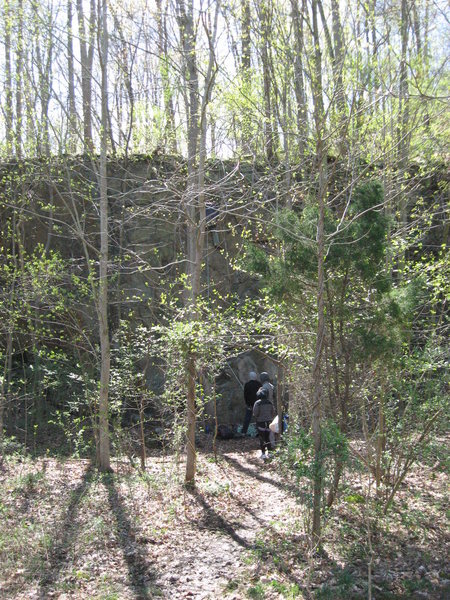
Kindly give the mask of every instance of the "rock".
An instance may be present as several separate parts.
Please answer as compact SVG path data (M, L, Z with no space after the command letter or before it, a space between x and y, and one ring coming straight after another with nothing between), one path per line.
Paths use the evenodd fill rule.
M418 567L417 572L420 576L420 577L424 577L427 572L427 570L425 566L422 565Z

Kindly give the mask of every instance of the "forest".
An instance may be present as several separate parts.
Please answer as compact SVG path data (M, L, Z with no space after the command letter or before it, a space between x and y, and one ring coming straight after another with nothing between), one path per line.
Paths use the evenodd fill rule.
M446 0L1 0L0 11L0 598L19 600L50 599L136 600L153 598L246 599L444 599L450 596L448 479L449 351L449 9ZM250 405L246 389L251 380L258 382Z

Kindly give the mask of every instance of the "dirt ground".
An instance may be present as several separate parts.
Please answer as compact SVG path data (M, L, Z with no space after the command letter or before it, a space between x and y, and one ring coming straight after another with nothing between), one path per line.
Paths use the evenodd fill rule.
M320 556L310 554L306 532L308 513L305 497L298 497L296 486L281 477L276 459L265 463L260 459L257 440L248 438L219 442L217 463L208 442L199 453L197 487L190 491L183 487L183 459L158 453L148 458L145 476L131 468L127 460L113 461L114 474L100 476L88 461L47 458L27 459L17 456L5 457L0 464L0 599L95 599L100 600L210 598L240 599L249 598L367 598L368 563L371 555L367 528L370 523L370 540L373 549L372 594L373 599L402 598L429 599L450 598L448 564L448 525L447 480L444 472L419 465L404 486L389 516L370 521L359 501L361 488L357 477L344 480L344 491L325 524L323 551Z

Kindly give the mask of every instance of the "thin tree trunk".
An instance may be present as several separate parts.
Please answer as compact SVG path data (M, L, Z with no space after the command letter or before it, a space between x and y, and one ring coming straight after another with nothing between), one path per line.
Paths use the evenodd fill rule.
M251 13L249 0L241 0L241 67L244 74L248 74L251 67Z
M1 380L0 397L0 452L3 452L4 434L4 427L5 425L4 420L9 400L9 394L12 360L12 342L13 338L12 333L12 328L10 324L8 324L8 329L6 337L6 341L5 358L3 372L3 376ZM11 300L14 294L13 288L14 283L10 294Z
M196 450L195 441L196 419L196 374L195 357L191 354L188 358L187 371L188 384L187 397L187 432L186 465L185 480L186 484L193 484L195 480L196 470Z
M410 135L408 131L409 125L409 98L407 74L407 52L409 33L409 13L408 0L402 0L401 5L401 55L399 81L399 107L398 130L398 159L400 174L400 181L405 178L408 164L409 144ZM405 192L400 192L400 213L401 225L405 227L407 220L407 202L408 194Z
M24 65L26 65L26 75L23 81L23 99L25 110L25 117L23 121L25 125L24 143L26 150L26 154L29 156L41 154L42 131L39 128L40 124L40 120L37 116L36 112L37 106L37 98L41 93L32 87L32 79L30 75L32 69L32 65L28 55L34 55L25 43L24 50Z
M283 366L280 362L278 366L277 391L277 411L279 430L278 436L278 440L281 440L283 433L283 401L284 379L284 370Z
M93 32L95 24L95 0L91 0L90 20L86 29L82 0L77 0L77 9L80 44L81 72L82 101L83 119L83 134L84 148L85 152L92 154L94 149L93 145L92 124L92 98L93 56L94 47L93 40Z
M11 54L11 25L12 15L11 11L10 0L6 0L4 5L5 21L5 106L5 119L6 141L6 153L8 157L13 152L14 146L13 117L13 94L12 77Z
M306 14L306 0L302 0L301 15L299 11L299 0L291 0L291 9L295 40L294 78L295 86L295 92L297 107L298 148L300 159L304 156L308 132L306 96L303 74L304 33L303 28L303 20L302 15Z
M343 78L344 58L344 36L341 23L339 9L339 4L338 0L331 0L333 30L334 52L333 68L335 83L335 89L338 118L338 124L340 135L338 143L341 153L345 153L346 142L345 137L346 126L345 103L345 98Z
M16 118L15 143L15 152L18 159L22 158L22 140L23 118L23 34L23 0L18 0L18 7L17 12L18 20L17 39L16 62L16 71L15 75L16 83Z
M184 62L185 84L187 88L186 102L187 106L188 156L187 162L188 176L186 195L187 241L187 262L188 284L185 294L185 302L188 309L188 318L194 321L198 319L197 301L200 293L200 279L204 253L206 218L204 184L206 152L207 109L216 72L213 68L215 60L214 53L220 2L216 2L213 32L209 31L206 19L203 23L209 41L209 61L205 76L203 97L200 104L199 84L196 51L196 37L193 18L194 2L190 0L187 9L184 0L177 0L178 20L180 27ZM186 366L187 386L187 456L185 479L186 484L193 484L195 479L196 465L195 437L196 419L196 358L192 350L188 353Z
M156 0L157 6L158 42L159 63L159 67L162 86L162 92L164 103L164 110L166 119L164 137L164 145L167 146L170 152L177 153L176 129L175 124L175 111L173 101L173 93L169 77L168 56L168 45L167 38L166 19L163 11L162 0Z
M384 390L381 390L381 395L379 403L378 428L377 434L376 455L376 492L378 498L381 490L382 468L382 463L383 453L385 442L385 421L384 398Z
M321 415L322 394L321 381L321 361L324 341L325 325L324 302L324 258L325 254L324 241L324 221L325 217L324 174L320 172L319 194L318 198L319 208L319 217L317 231L318 272L317 305L318 315L316 345L313 369L313 397L312 426L314 441L314 480L313 503L313 525L312 532L315 543L319 543L321 532L321 500L323 481L322 471L323 461L322 456ZM321 144L319 140L318 147L318 160L323 161ZM321 171L324 167L319 167Z
M245 98L250 93L251 78L251 13L249 0L241 0L241 66L243 93ZM244 155L251 154L251 118L248 110L244 109L242 117L242 151Z
M325 312L324 308L325 280L324 260L325 256L325 234L324 229L326 196L327 192L327 159L323 141L325 128L322 80L322 66L317 14L317 0L312 0L312 9L314 53L313 92L315 126L316 126L316 153L318 180L317 200L318 204L317 247L318 274L317 289L317 330L315 354L312 373L313 394L312 417L312 427L314 443L314 471L313 494L313 517L312 532L313 542L316 547L320 546L321 528L321 501L323 482L322 436L321 431L322 410L321 367L325 328Z
M142 472L145 472L146 466L146 455L145 436L144 421L145 417L144 408L144 400L142 395L139 401L139 414L140 426L141 448L141 468Z
M68 83L68 148L70 153L75 153L77 145L77 117L75 95L75 73L74 64L73 41L73 11L72 6L73 0L68 0L67 5L67 35Z
M46 16L46 42L44 46L44 40L40 35L38 25L36 28L35 53L39 76L39 94L41 107L39 136L40 146L39 153L50 156L49 110L52 82L53 56L53 46L54 38L52 29L53 23L53 16L51 10ZM38 6L33 6L35 22L39 24ZM42 52L42 47L47 51L43 56Z
M189 0L187 11L184 0L177 0L178 17L181 34L185 74L185 81L187 88L187 108L188 156L187 160L188 176L186 195L187 236L187 262L188 286L185 292L185 302L188 307L188 318L195 321L197 315L196 304L199 291L199 275L197 276L198 264L201 259L197 254L197 196L198 192L197 187L198 182L196 166L199 136L199 97L198 74L196 60L195 37L193 18L193 0ZM195 432L196 424L196 391L195 380L196 376L195 357L190 350L187 359L186 366L187 388L187 423L186 440L187 446L185 480L185 484L193 484L195 480L196 466Z
M102 125L101 136L99 180L100 200L100 231L99 286L98 309L100 332L101 362L99 408L99 468L103 471L110 471L109 419L109 408L108 404L110 371L110 348L108 314L108 208L107 181L107 151L108 129L108 105L107 101L108 85L107 73L108 49L107 10L106 0L102 0L99 31L100 35L101 57L101 121Z
M8 302L11 316L9 321L6 342L6 348L4 370L0 394L0 451L2 451L4 437L5 415L9 409L11 400L12 357L13 351L13 337L15 324L13 320L15 312L14 307L16 288L17 260L16 245L16 212L13 210L11 231L12 235L12 245L11 252L13 273ZM17 424L17 411L16 413L16 426Z
M269 163L273 161L275 152L274 143L274 134L272 126L272 121L271 84L271 75L269 63L269 42L271 22L271 12L269 8L269 2L272 0L263 0L261 7L261 21L262 35L261 52L263 75L264 114L264 137L265 153Z

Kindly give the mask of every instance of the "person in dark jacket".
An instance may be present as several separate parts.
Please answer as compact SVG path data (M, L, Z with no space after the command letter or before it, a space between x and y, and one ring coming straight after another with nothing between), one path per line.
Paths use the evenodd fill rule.
M260 440L261 454L261 458L266 459L269 455L269 451L273 450L270 440L270 430L269 426L275 415L275 410L273 402L274 396L274 389L267 372L262 372L260 376L262 384L261 388L257 392L257 399L254 405L253 414L256 420L256 424Z
M246 382L244 386L244 398L246 406L246 410L242 432L243 434L247 434L248 428L252 418L254 405L257 399L256 396L258 390L260 389L261 385L260 381L258 379L256 372L252 371L249 374L249 381Z

